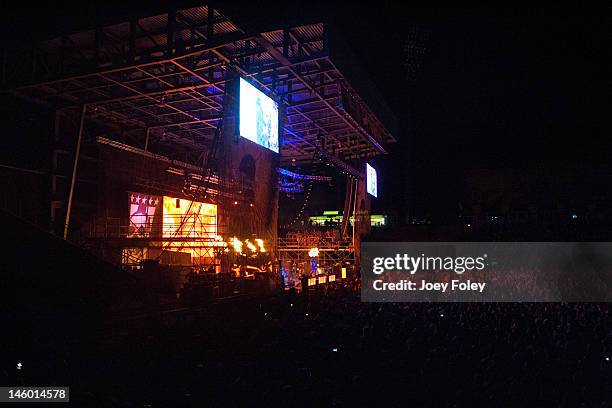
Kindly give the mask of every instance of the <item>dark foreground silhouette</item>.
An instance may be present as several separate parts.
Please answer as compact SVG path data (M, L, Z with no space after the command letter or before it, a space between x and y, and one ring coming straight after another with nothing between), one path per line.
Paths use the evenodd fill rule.
M380 405L389 401L408 406L503 406L608 407L612 372L612 321L608 304L361 304L356 280L305 295L286 293L275 296L187 306L175 302L153 307L134 280L64 244L23 228L24 233L12 251L22 243L42 245L44 257L31 255L14 263L3 258L3 273L11 278L3 288L2 315L3 329L0 380L3 385L70 386L72 406L114 407L267 406L333 406L344 407ZM20 256L31 252L24 246Z

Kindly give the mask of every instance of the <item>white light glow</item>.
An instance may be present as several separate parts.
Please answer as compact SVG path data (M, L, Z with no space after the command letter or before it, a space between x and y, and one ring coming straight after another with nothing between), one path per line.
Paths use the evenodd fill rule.
M278 104L272 99L259 90L242 78L240 78L240 87L239 128L241 136L277 153L279 152L279 125Z
M367 192L371 195L375 197L377 197L377 173L375 169L367 163L366 164L366 174Z

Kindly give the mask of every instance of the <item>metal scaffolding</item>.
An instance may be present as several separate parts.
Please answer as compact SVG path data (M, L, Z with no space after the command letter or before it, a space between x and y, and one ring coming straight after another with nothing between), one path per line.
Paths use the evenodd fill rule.
M131 133L136 147L149 151L155 138L158 150L170 150L185 162L196 163L211 142L217 124L223 117L223 100L228 69L233 69L284 101L287 107L281 156L284 162L308 162L317 150L324 150L331 157L349 159L385 153L384 144L395 140L345 79L332 60L327 42L326 27L320 23L254 34L247 33L214 8L201 6L133 20L60 37L37 44L32 51L22 48L5 50L3 86L7 92L52 105L63 111L79 106L86 106L86 134L111 134L120 127L124 138ZM363 111L362 124L344 110L349 100Z
M387 128L356 91L338 68L331 50L327 27L322 22L258 33L250 33L240 28L217 9L204 5L131 20L63 36L34 44L31 49L23 46L3 50L3 93L45 104L57 110L58 116L71 117L78 126L76 143L63 144L75 146L71 174L60 175L54 163L52 178L52 208L65 208L64 238L68 235L71 211L78 198L74 191L79 189L79 157L85 157L81 150L81 141L136 154L149 160L166 164L166 171L184 178L190 189L231 203L237 193L243 190L245 181L234 175L223 179L210 163L219 129L226 114L224 110L225 87L234 73L247 78L285 105L279 164L308 164L317 156L357 178L362 178L361 171L352 165L353 160L386 153L386 145L395 140ZM186 193L185 187L135 174L133 183L143 185L145 190ZM70 179L64 199L56 188L56 178ZM118 235L109 237L106 230L99 238L107 241L124 240L120 224ZM297 254L300 250L284 242L278 246L287 254ZM345 245L334 248L340 258L344 257ZM332 247L322 246L321 252L331 257ZM227 205L221 205L218 211L228 211ZM141 238L131 238L135 244Z
M327 237L316 237L300 238L293 236L278 239L278 250L280 263L289 281L298 281L301 275L311 275L313 260L317 269L316 273L340 273L343 267L348 268L355 264L355 252L351 240L334 239Z

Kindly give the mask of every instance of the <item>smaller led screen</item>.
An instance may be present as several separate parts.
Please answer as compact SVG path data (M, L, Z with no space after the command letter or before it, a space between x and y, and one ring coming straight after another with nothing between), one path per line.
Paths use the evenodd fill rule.
M130 206L129 210L130 220L129 231L127 236L130 238L135 237L152 237L159 233L161 218L161 198L158 196L131 192L133 193L129 193Z
M377 173L375 169L367 163L366 164L366 172L367 192L371 195L375 197L377 197Z

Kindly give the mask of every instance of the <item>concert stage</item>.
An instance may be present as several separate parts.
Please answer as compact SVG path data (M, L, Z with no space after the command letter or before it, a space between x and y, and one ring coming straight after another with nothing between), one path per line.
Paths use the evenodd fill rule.
M191 273L229 274L243 280L261 274L280 276L290 269L292 282L305 272L341 278L343 269L352 270L358 262L359 238L368 231L370 202L376 198L380 174L367 161L386 152L393 141L394 122L372 83L354 67L359 63L344 49L341 38L327 25L319 23L261 31L245 30L217 9L206 5L123 21L41 42L30 55L11 49L5 54L5 84L11 84L8 94L18 102L39 106L52 114L51 173L39 175L49 186L49 225L55 234L83 247L115 265L137 273L153 262L179 276L177 288L186 284ZM342 176L346 183L344 216L333 239L317 241L318 257L308 257L312 245L279 233L279 193L305 195L304 184L324 182L333 174ZM326 164L328 174L309 174L313 162ZM295 217L305 219L307 214L298 213Z

